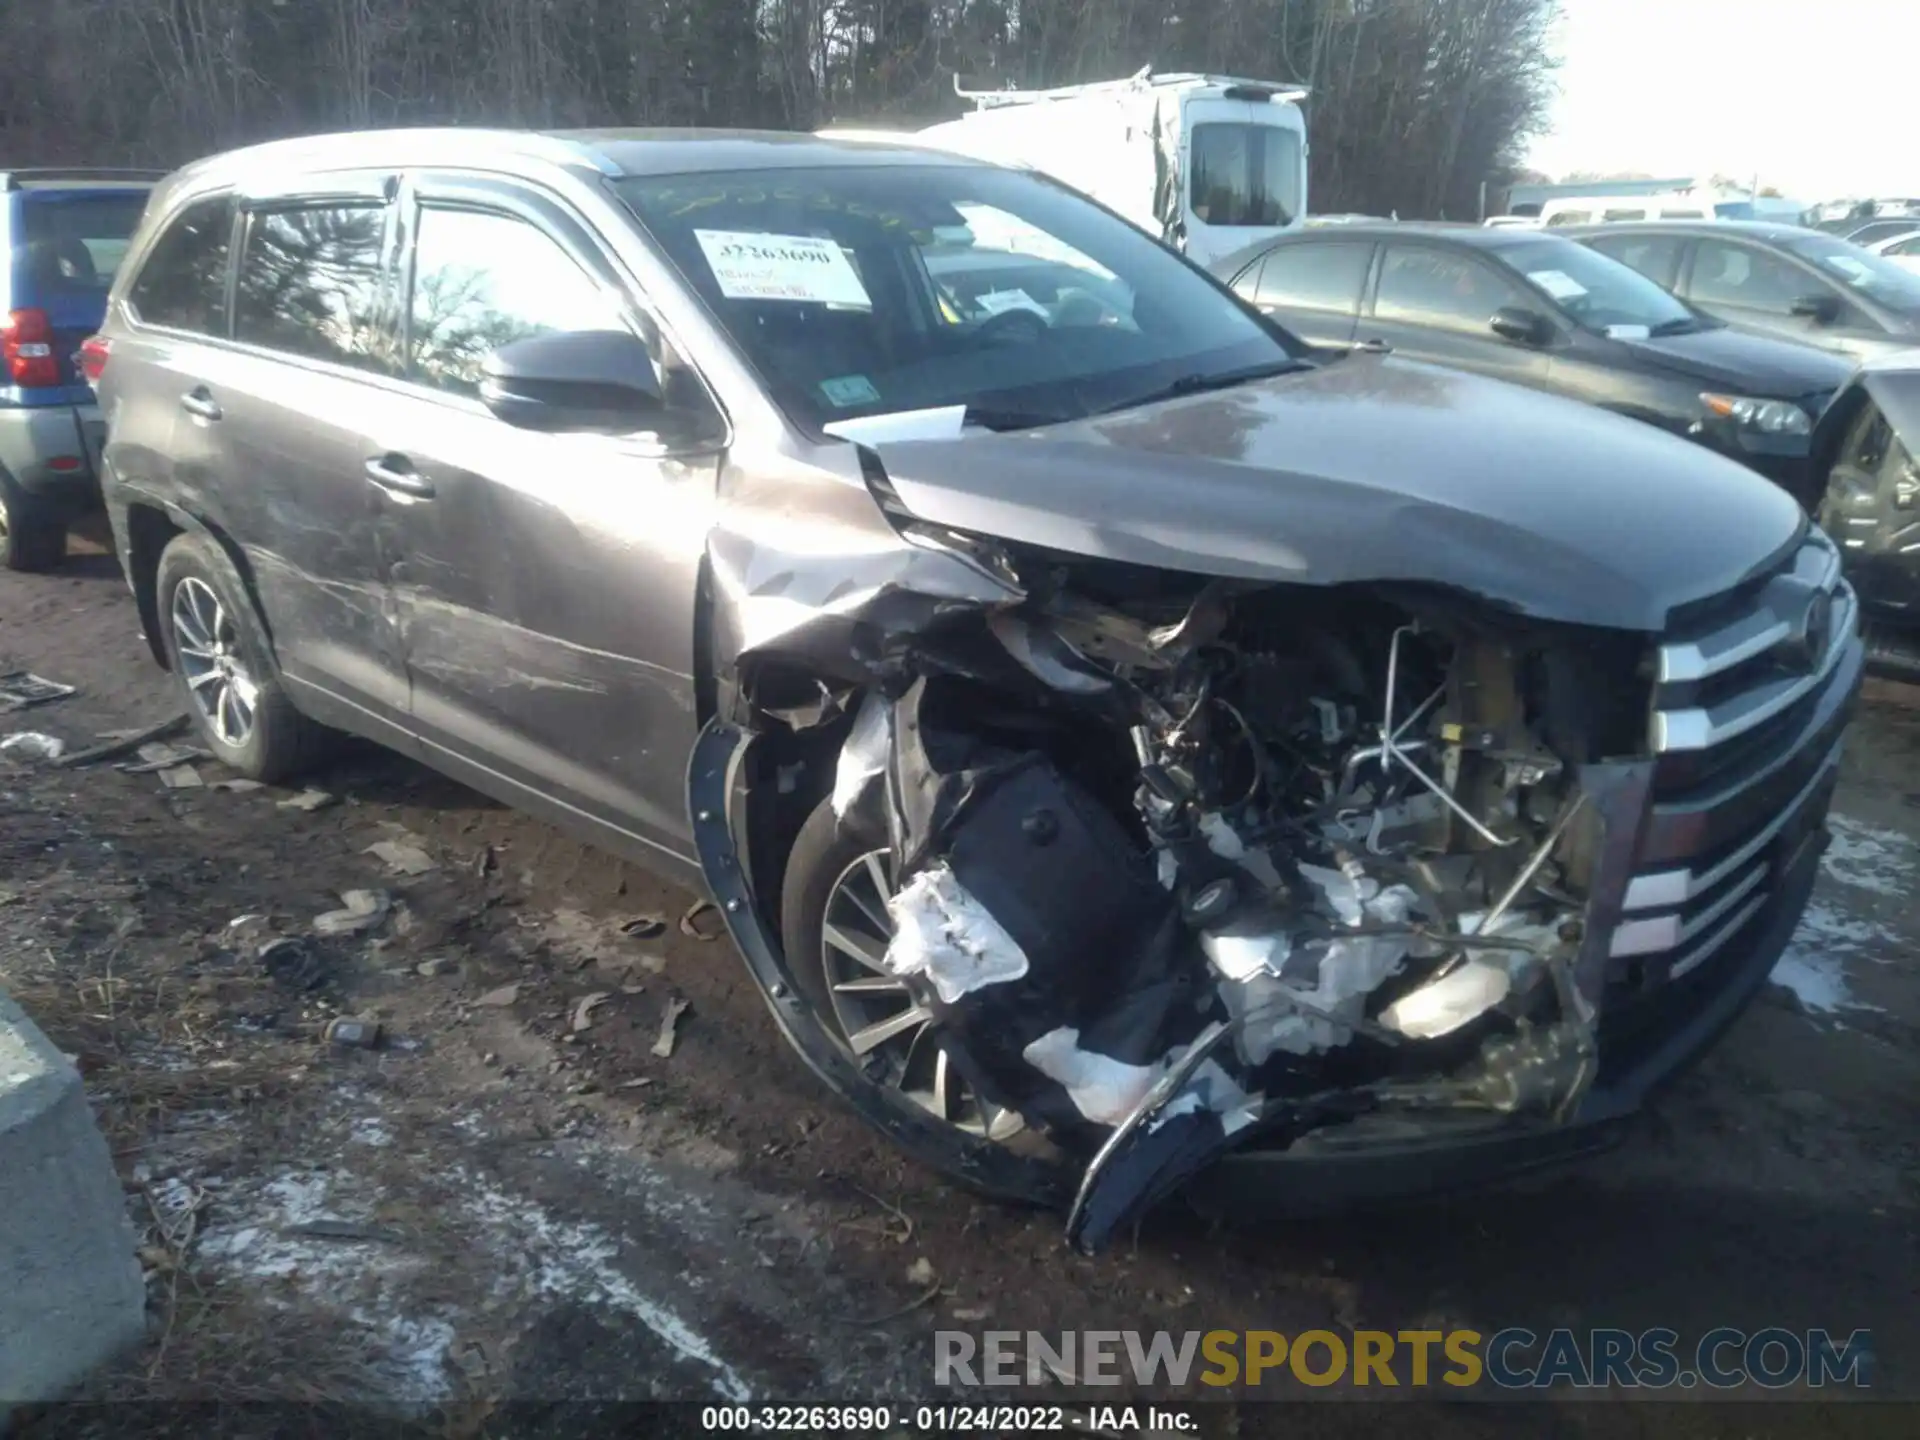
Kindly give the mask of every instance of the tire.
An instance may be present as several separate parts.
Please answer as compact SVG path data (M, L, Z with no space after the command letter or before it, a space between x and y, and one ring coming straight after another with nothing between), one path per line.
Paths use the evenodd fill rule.
M839 822L829 797L817 806L800 829L788 854L782 888L781 941L794 982L837 1038L842 1038L836 1025L822 953L822 930L829 896L837 876L863 854L886 843L885 838Z
M65 557L67 532L65 517L50 507L46 501L26 493L8 476L0 475L0 568L21 572L45 572L58 567Z
M156 577L156 606L168 661L188 713L202 741L221 763L249 778L268 784L288 779L313 766L329 749L334 734L299 713L282 684L270 645L247 590L226 552L209 536L182 533L169 543L159 559ZM240 712L232 707L216 716L218 705L202 698L218 690L221 681L196 687L191 677L206 670L204 638L210 629L225 650L229 674L237 672L245 684L233 690L233 699L250 690L249 722L244 728L234 723ZM209 624L208 595L217 603L218 624Z

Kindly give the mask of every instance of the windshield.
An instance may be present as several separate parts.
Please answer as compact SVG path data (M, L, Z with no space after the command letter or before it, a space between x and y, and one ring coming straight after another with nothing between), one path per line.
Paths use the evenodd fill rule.
M1285 341L1182 261L1134 227L1036 174L980 167L938 165L801 169L631 178L615 182L617 191L719 320L783 410L811 429L854 417L964 405L979 412L980 423L1006 428L1071 419L1139 401L1175 386L1290 360Z
M126 252L148 199L145 189L102 193L28 191L25 195L23 235L32 287L40 293L105 295Z
M1582 328L1620 338L1636 338L1651 334L1673 334L1705 325L1688 307L1634 269L1575 242L1543 237L1493 249L1492 256L1551 298L1557 307Z
M1920 276L1856 245L1812 232L1787 239L1784 243L1787 249L1807 260L1854 291L1880 304L1907 314L1920 315Z
M1241 123L1207 123L1194 126L1191 137L1190 206L1194 217L1207 225L1239 227L1288 225L1293 222L1301 188L1301 148L1298 135L1290 129Z

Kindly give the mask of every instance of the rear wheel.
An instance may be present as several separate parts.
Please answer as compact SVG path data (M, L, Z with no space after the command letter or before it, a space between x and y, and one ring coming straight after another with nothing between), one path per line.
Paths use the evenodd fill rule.
M0 474L0 568L24 572L43 572L57 567L65 557L67 528L65 517L42 499L25 492L9 477Z
M285 691L250 596L227 554L209 537L184 533L170 542L160 557L156 579L157 605L170 666L202 741L222 763L248 777L270 783L288 778L311 766L323 754L332 733L300 714Z

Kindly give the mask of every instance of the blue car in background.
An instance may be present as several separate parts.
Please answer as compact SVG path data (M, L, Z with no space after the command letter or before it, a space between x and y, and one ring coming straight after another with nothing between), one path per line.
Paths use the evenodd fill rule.
M104 431L79 351L103 322L108 291L159 172L109 169L0 169L0 567L21 570L51 569L64 557L68 524L98 501L98 466Z

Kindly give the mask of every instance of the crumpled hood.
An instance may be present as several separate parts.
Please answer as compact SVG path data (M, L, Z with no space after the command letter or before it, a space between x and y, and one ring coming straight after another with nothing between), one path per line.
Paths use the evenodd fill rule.
M1215 393L1029 431L872 445L904 508L928 522L1059 551L1215 576L1319 585L1369 581L1431 581L1540 618L1652 632L1663 628L1671 609L1730 588L1781 554L1800 535L1805 519L1795 500L1743 466L1645 424L1503 383L1386 357L1360 357Z
M1839 354L1721 326L1685 334L1618 340L1627 349L1671 372L1724 388L1733 393L1770 398L1798 399L1814 395L1829 395L1848 380L1853 362Z

